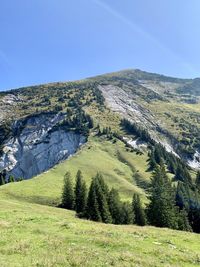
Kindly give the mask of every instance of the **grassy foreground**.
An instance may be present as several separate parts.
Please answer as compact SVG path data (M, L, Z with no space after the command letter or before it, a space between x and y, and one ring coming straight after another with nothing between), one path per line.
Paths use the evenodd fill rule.
M76 266L120 266L139 266L143 267L148 266L156 267L165 266L200 266L200 254L199 235L195 234L151 227L124 226L106 225L76 218L75 212L64 210L51 206L59 203L64 173L69 169L74 176L79 167L82 171L88 183L97 170L101 170L109 186L118 188L123 199L130 199L134 191L140 192L143 197L145 192L136 184L140 182L148 182L150 174L146 170L147 166L146 155L139 156L131 152L127 152L121 141L114 145L105 140L98 141L94 138L89 141L87 145L73 157L45 173L31 180L8 184L0 188L0 267L33 266L37 267Z
M107 225L79 219L75 217L75 213L73 212L43 205L33 204L27 202L12 199L2 198L0 208L0 267L36 266L47 267L64 266L120 266L150 266L154 267L167 266L199 266L200 262L199 241L199 236L196 234L188 233L150 227L124 226Z

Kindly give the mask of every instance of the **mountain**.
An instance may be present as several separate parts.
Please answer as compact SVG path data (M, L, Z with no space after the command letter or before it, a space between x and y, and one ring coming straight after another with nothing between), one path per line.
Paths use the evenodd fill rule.
M164 165L176 191L176 200L178 207L199 210L200 204L200 193L195 181L197 172L200 168L200 79L179 79L137 70L126 70L72 82L54 83L21 88L0 93L0 175L8 182L0 187L0 230L3 246L0 246L0 266L7 266L87 266L195 266L199 264L198 235L189 233L151 227L105 225L76 218L74 212L56 208L60 205L63 185L63 177L66 171L70 171L73 179L80 168L88 187L97 172L101 173L109 187L117 189L123 201L131 201L133 193L139 194L145 206L148 202L149 188L153 171L152 161ZM18 182L9 182L13 179Z
M200 169L200 122L199 118L200 108L200 79L178 79L136 70L127 70L119 72L103 75L77 82L58 83L29 87L0 93L0 109L1 113L0 122L0 136L1 152L0 167L17 177L30 178L49 169L62 160L75 153L79 146L86 141L81 129L77 129L77 125L72 125L81 122L69 121L74 116L79 116L79 112L85 112L91 116L96 126L98 124L102 127L109 127L124 135L120 128L120 118L125 118L145 129L155 141L161 143L168 151L181 158L193 168ZM128 140L129 143L137 147L137 138ZM28 163L29 170L25 169Z

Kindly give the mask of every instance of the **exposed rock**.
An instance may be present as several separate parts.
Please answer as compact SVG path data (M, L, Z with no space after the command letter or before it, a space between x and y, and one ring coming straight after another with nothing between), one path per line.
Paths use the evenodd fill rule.
M23 100L21 96L17 96L12 94L7 94L7 95L0 98L0 123L1 123L8 118L9 118L13 117L14 113L13 111L15 106L19 104L19 103L23 101Z
M200 152L196 151L193 157L193 160L189 160L188 163L189 166L195 169L200 169Z
M165 131L160 123L156 119L154 115L147 109L140 105L134 98L134 93L130 90L125 90L117 86L109 85L102 85L98 87L102 92L108 106L111 110L118 113L123 117L129 120L138 124L144 128L150 133L152 138L157 142L161 143L165 147L168 152L171 152L177 156L178 156L172 147L170 143L168 138L163 135ZM160 133L162 129L162 134Z
M134 96L131 91L126 91L121 88L117 86L109 85L103 85L99 86L99 88L102 92L106 100L107 105L114 111L119 113L120 114L124 117L138 123L149 126L149 128L159 126L155 121L154 115L150 113L151 112L140 105L140 104L135 101L134 100Z
M140 150L138 151L143 151L147 149L147 143L146 143L142 141L138 138L134 140L133 139L129 139L126 137L122 138L130 145L135 149Z
M6 169L11 174L17 177L30 178L43 172L54 166L56 164L74 154L81 145L86 142L86 138L82 135L71 132L67 132L62 129L58 128L56 130L52 130L57 123L63 119L64 114L42 114L44 115L30 117L25 121L16 121L13 125L13 131L15 134L4 144L4 153L0 160L0 169Z
M7 95L3 97L1 101L5 104L10 105L14 105L19 102L22 101L22 98L18 96L11 94L7 94Z

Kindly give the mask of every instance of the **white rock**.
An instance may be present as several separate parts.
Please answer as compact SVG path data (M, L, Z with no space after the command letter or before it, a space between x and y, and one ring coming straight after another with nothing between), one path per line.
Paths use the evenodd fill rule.
M0 168L3 169L5 168L16 177L19 178L19 177L30 178L43 172L54 166L56 164L74 154L81 145L85 143L86 139L85 137L79 134L75 134L74 132L67 132L63 130L59 129L49 132L57 122L62 119L62 116L55 115L51 116L41 115L42 116L29 118L24 128L19 136L13 137L9 139L6 143L4 147L4 153L0 160ZM15 127L18 127L19 123L15 123Z
M188 160L188 165L193 168L195 169L199 169L200 171L200 152L196 151L193 157L193 160Z

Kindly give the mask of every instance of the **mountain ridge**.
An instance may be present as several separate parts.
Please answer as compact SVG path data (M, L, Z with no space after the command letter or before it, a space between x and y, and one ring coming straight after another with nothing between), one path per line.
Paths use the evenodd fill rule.
M80 107L94 119L96 124L101 123L102 117L95 117L105 105L105 109L100 116L103 116L105 110L109 110L113 113L122 118L126 118L142 127L149 132L153 139L165 146L167 150L182 158L193 168L200 168L200 139L199 135L200 123L198 116L200 113L200 88L198 79L180 79L143 71L136 69L129 69L97 76L73 82L59 82L20 88L0 93L1 124L3 123L7 125L1 132L1 146L5 145L5 140L9 138L11 124L24 117L51 111L57 114L65 114L63 120L67 118L67 110L72 113L72 118L76 113L76 109ZM120 132L120 127L119 122L114 126ZM189 88L189 94L184 93L187 88ZM104 119L108 128L109 122Z
M66 173L70 171L74 185L78 169L82 172L87 188L97 173L101 173L109 189L113 188L118 191L123 202L130 205L134 193L139 195L144 207L148 207L152 176L160 163L173 189L177 210L187 209L192 229L198 233L199 227L200 192L196 181L199 159L198 151L200 142L199 138L200 126L200 106L198 92L198 80L193 87L192 81L181 82L144 73L129 74L110 74L74 82L47 84L0 93L0 160L1 164L0 180L7 183L0 186L1 213L0 228L3 244L0 250L0 262L2 266L55 266L81 265L94 266L180 266L197 266L199 262L198 234L148 226L140 227L133 225L120 226L109 224L104 224L78 218L73 211L61 209L63 178ZM21 168L26 171L22 176L15 171ZM190 88L189 95L185 93L189 82ZM181 86L182 91L175 91ZM84 140L84 146L79 143Z
M128 72L137 72L144 73L148 74L155 75L171 79L183 80L184 81L199 80L200 78L200 77L186 78L180 77L176 77L172 75L168 75L160 73L153 72L149 71L145 71L138 68L126 68L128 69L123 69L111 72L101 74L97 74L93 76L89 76L85 78L68 80L58 81L36 83L31 85L26 85L9 89L3 89L0 91L0 95L2 93L6 93L10 91L22 89L29 87L35 87L44 85L50 85L63 84L71 82L80 82L86 80L95 79L93 78L101 77L107 75L113 75L118 74L120 73L125 74Z

